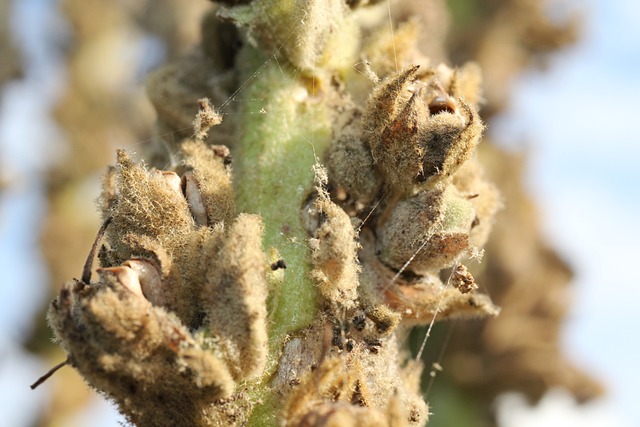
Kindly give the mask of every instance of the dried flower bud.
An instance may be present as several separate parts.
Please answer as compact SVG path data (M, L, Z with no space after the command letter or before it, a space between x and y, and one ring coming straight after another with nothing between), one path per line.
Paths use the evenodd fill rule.
M383 304L380 304L369 307L366 312L367 317L373 321L376 326L376 330L384 336L388 335L396 329L401 319L401 315Z

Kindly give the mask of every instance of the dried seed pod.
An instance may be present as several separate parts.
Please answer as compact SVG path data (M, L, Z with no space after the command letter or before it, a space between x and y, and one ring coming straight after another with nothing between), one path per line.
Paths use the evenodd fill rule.
M215 262L210 264L206 272L206 281L200 294L206 314L210 332L222 351L230 367L234 378L239 379L254 377L261 374L267 357L267 330L266 317L267 275L268 263L261 247L263 228L260 218L256 215L240 214L225 237L224 243Z
M203 309L200 297L206 277L205 273L212 259L218 256L223 235L222 221L232 218L234 209L233 194L229 173L224 166L227 149L223 147L207 147L203 142L185 143L185 164L190 170L185 180L185 193L189 200L185 199L178 175L173 172L147 171L143 166L134 164L123 151L118 153L119 161L115 174L116 187L113 191L115 200L105 214L113 218L112 225L107 232L107 238L110 248L101 256L106 266L116 266L131 258L143 258L156 264L159 277L153 292L153 302L176 313L185 324L192 328L202 327ZM194 218L203 225L213 225L197 227Z
M438 271L449 266L469 248L468 234L475 216L475 211L471 202L460 195L452 185L442 189L427 190L397 204L389 219L378 226L378 238L377 245L381 260L390 267L397 269L406 268L416 273L421 274L431 271Z
M102 281L107 281L111 277L138 298L147 301L143 293L137 272L133 269L126 266L120 266L118 267L101 268L96 271L100 274Z
M182 189L181 183L181 179L178 174L172 171L160 171L160 174L167 184L169 188L173 190L176 195L181 193Z
M191 125L198 111L197 100L211 91L204 82L208 81L213 64L201 55L194 53L178 62L164 66L149 75L146 82L146 87L149 98L157 112L159 121L162 125L161 130L170 130L180 131L185 138L190 137L193 129Z
M208 97L213 105L220 105L224 103L235 89L237 72L220 71L216 64L200 52L195 51L176 62L163 66L149 75L146 82L146 89L148 96L158 115L158 137L170 148L163 151L157 150L151 153L155 160L154 164L157 168L172 161L171 154L178 152L185 139L190 138L194 135L194 119L200 110L198 101L204 96ZM232 139L235 123L232 116L227 116L207 138L207 142L214 144L229 144ZM205 136L196 129L197 136Z
M411 67L381 83L374 90L368 102L363 118L363 138L370 148L375 163L386 179L392 186L408 193L418 184L427 181L432 182L449 177L465 162L469 159L482 134L483 126L476 111L461 98L454 100L444 91L440 82L432 79L428 85L420 81L418 67Z
M177 311L179 306L178 295L176 290L180 288L181 278L181 273L172 256L159 241L148 236L132 234L124 234L120 244L130 249L130 258L124 262L120 259L116 259L113 252L105 251L100 259L103 266L116 266L120 263L133 269L138 273L142 291L146 298L154 305L165 308L171 311ZM179 318L184 318L180 313Z
M184 425L207 426L206 415L215 400L230 396L233 391L234 383L226 366L209 351L203 350L175 316L130 292L125 276L111 269L103 272L100 282L89 285L77 281L67 282L49 308L48 319L57 340L69 354L70 364L79 371L89 383L112 399L131 424L162 426ZM132 270L125 266L123 270Z

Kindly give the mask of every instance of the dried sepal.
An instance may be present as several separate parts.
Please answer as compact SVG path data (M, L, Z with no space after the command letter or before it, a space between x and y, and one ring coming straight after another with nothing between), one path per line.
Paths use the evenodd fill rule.
M176 304L173 308L185 324L194 329L202 327L205 323L204 319L207 301L201 297L207 286L208 272L216 266L226 239L224 225L220 223L213 227L200 227L191 232L177 243L181 243L173 250L174 277L179 278L172 291Z
M454 176L452 182L461 194L467 198L473 204L476 214L469 235L469 241L472 246L480 248L484 246L489 236L494 220L495 214L503 208L503 201L499 191L494 184L488 181L485 177L484 171L480 163L477 160L473 159L463 165Z
M346 360L339 357L333 357L324 360L316 370L307 373L301 377L300 384L296 385L288 397L282 417L286 426L304 427L327 426L386 426L385 417L382 411L371 407L368 400L368 392L363 390L364 384L360 378L361 374L359 369L350 368L345 365Z
M267 359L267 328L266 321L267 273L268 263L261 247L263 228L260 218L256 215L240 214L227 233L217 259L206 271L206 281L200 294L203 301L210 333L223 352L235 379L254 377L261 374Z
M373 158L369 149L362 140L360 134L360 120L354 120L354 122L339 130L327 153L326 164L332 185L346 192L349 202L356 204L356 208L369 205L377 195L382 184L381 178L374 168Z
M176 317L130 291L127 277L107 270L98 283L87 284L76 281L67 282L49 308L48 318L57 340L67 351L71 365L76 368L91 385L113 399L129 421L137 425L169 426L186 424L196 426L206 426L206 413L214 400L230 396L234 388L234 383L226 366L210 352L202 349Z
M320 404L312 410L307 413L296 423L288 423L287 426L298 427L388 427L387 417L385 416L384 412L376 409L358 406L343 402L328 403Z
M410 19L397 26L392 33L389 30L388 26L382 26L372 33L363 44L362 54L369 62L374 73L382 79L396 72L399 68L403 69L409 66L417 64L425 67L428 63L428 59L423 56L417 48L418 37L421 29L421 24L415 19Z
M482 90L481 86L482 80L482 72L479 66L473 62L468 62L463 65L459 69L455 69L448 82L444 82L445 86L448 87L448 92L454 99L461 98L472 105L477 105L481 103L482 99Z
M372 307L382 303L402 316L401 325L427 324L434 320L480 318L499 314L500 309L492 303L489 296L475 293L463 294L450 284L443 284L439 277L434 273L418 275L410 271L400 273L391 269L377 257L371 244L372 236L368 233L364 233L363 249L360 254L363 271L360 277L360 294L362 300Z
M221 123L222 123L222 117L218 112L214 110L208 98L202 98L198 100L198 111L192 123L193 127L194 137L198 140L202 141L206 138L208 130L212 127Z
M311 278L317 285L322 296L331 307L343 309L356 307L359 266L357 262L357 256L358 244L356 238L356 233L349 217L344 210L330 200L328 193L318 186L314 204L320 223L313 233L313 237L310 241L311 250L311 261L313 268L310 274Z
M392 308L402 313L404 324L428 324L433 320L481 318L486 317L496 317L501 310L493 304L487 295L472 293L463 294L454 287L443 284L436 276L424 276L418 280L407 283L399 282L392 286L383 287L384 301Z
M143 235L157 240L163 244L170 244L171 240L178 238L192 230L194 224L184 197L161 172L148 172L143 166L135 164L124 150L119 150L116 171L116 191L117 203L113 203L106 215L112 219L112 223L107 232L107 238L118 258L122 260L129 259L132 249L123 244L123 234L130 234Z

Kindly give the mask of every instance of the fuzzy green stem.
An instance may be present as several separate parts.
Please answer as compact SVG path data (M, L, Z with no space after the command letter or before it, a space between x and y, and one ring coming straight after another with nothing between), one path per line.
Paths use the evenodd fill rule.
M331 138L330 112L326 103L320 102L310 94L303 78L274 57L266 58L253 48L248 47L242 52L238 64L247 64L241 80L249 83L242 92L243 106L240 113L243 123L240 143L236 150L238 162L235 166L237 203L240 210L260 214L265 224L264 249L275 248L287 264L285 277L279 289L273 290L270 305L271 323L269 332L271 346L268 373L273 372L282 344L288 335L309 325L315 317L317 309L317 290L309 278L310 266L306 246L308 236L301 223L300 215L302 206L312 184L314 162L327 148Z

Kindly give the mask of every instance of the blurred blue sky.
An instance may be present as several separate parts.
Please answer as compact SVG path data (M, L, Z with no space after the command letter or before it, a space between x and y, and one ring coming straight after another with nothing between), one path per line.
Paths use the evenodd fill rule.
M564 342L567 353L605 382L611 393L602 401L579 411L570 399L559 391L532 410L516 396L507 396L500 407L503 426L574 426L603 425L623 427L635 425L640 370L635 362L640 346L634 327L640 324L640 282L634 269L640 240L640 197L640 169L636 164L640 156L637 126L640 94L640 0L562 1L568 8L585 9L585 32L578 46L554 58L548 73L530 73L519 79L511 110L488 130L515 149L526 149L532 154L527 176L529 187L541 206L545 234L576 270L573 308L566 327ZM3 89L0 108L0 162L0 171L17 184L0 199L0 397L5 426L28 426L38 407L45 404L46 392L31 392L27 386L48 368L41 362L23 353L17 342L29 326L38 302L42 302L46 277L38 250L39 222L44 214L40 176L45 160L55 159L61 147L54 143L60 137L46 113L55 92L62 78L55 58L41 41L51 39L51 30L64 31L64 24L56 18L55 2L44 0L22 0L14 12L14 23L30 21L21 31L20 43L28 47L27 63L31 65L23 81L12 83ZM112 413L100 402L101 419L106 426L117 425ZM80 417L75 425L97 425Z
M637 387L640 382L640 369L635 365L640 345L634 329L640 322L640 310L636 307L640 297L640 280L632 267L638 262L640 235L640 192L640 169L637 164L640 154L640 141L637 132L640 89L640 2L632 0L609 2L602 0L591 0L583 2L573 1L575 7L586 7L586 31L579 44L566 54L556 56L547 74L532 73L519 79L512 109L491 129L504 140L506 135L513 135L512 141L535 140L527 149L532 153L528 177L530 188L541 205L545 234L575 269L574 305L566 327L564 342L567 353L598 375L609 389L607 409L619 414L619 425L636 425Z

